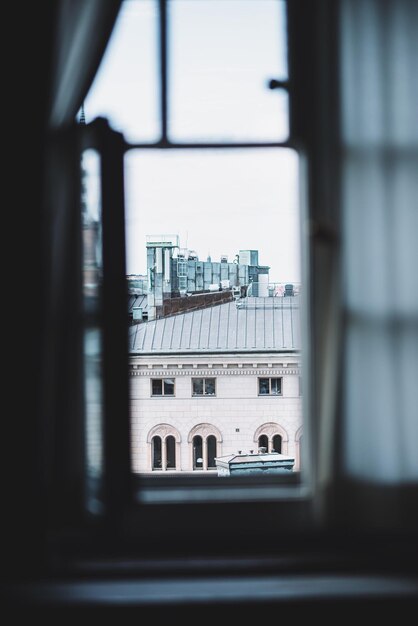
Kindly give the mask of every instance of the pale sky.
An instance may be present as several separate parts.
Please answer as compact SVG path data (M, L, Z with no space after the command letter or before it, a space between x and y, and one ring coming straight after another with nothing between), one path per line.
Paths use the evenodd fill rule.
M295 152L281 148L243 150L131 150L125 159L127 274L146 272L145 236L157 234L178 234L180 245L195 250L202 261L209 255L216 262L225 253L231 262L240 249L259 249L259 264L270 266L270 282L300 282L300 225L298 194L298 159ZM169 128L172 141L281 141L287 137L287 104L285 95L267 88L269 78L286 78L286 62L282 3L278 0L170 0L169 76ZM159 128L157 25L156 3L152 0L125 0L101 66L84 105L87 124L98 116L107 117L111 126L122 133L130 143L158 140Z

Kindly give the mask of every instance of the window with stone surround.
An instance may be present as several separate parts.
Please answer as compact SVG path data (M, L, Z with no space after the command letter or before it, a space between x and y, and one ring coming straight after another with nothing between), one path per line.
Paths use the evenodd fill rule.
M258 378L258 396L270 395L269 396L273 395L275 396L282 395L282 377L264 377L262 378Z
M216 396L216 378L192 378L192 396Z

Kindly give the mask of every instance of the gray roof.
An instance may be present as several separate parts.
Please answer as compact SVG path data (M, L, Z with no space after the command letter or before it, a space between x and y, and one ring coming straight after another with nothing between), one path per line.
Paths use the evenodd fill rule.
M194 352L205 353L237 351L242 352L277 351L289 351L300 350L300 331L299 296L283 296L264 298L248 298L242 300L230 302L142 323L129 328L129 348L131 354L152 353L189 353Z

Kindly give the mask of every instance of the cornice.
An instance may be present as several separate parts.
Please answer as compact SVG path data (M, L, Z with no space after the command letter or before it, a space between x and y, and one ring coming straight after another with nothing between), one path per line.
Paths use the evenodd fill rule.
M129 376L160 377L182 377L187 376L191 377L202 376L207 377L230 376L267 376L272 377L277 376L300 375L301 371L299 368L238 368L224 368L220 369L206 368L195 368L181 369L177 368L141 369L137 369L131 365L129 372Z

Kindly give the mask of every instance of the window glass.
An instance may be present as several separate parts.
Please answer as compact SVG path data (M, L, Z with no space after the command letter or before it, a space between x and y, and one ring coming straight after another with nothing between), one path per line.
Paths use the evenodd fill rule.
M195 436L193 439L193 469L203 469L203 441L201 436Z
M275 395L279 395L281 392L281 379L279 378L272 378L271 380L270 378L271 386L271 394Z
M206 378L205 381L205 395L215 395L215 378Z
M167 469L175 469L176 465L176 454L175 445L176 445L174 437L170 435L167 437L165 442L166 446L166 463Z
M217 454L217 446L216 437L212 435L210 435L207 439L207 452L208 464L208 468L215 468L216 466L215 458Z
M164 379L164 395L174 395L174 379Z
M270 389L269 380L268 378L260 378L259 381L259 394L262 395L266 395L270 393Z
M171 29L169 43L170 128L172 138L176 140L219 140L230 141L257 140L285 140L288 135L288 100L285 90L270 91L267 84L271 78L287 79L286 33L284 2L273 0L224 0L218 2L211 0L175 0L169 3L169 14Z
M122 132L127 140L132 142L157 140L160 132L159 108L157 26L158 22L158 4L153 0L125 0L122 4L113 32L98 72L84 104L84 110L87 123L99 116L107 118L114 129Z
M153 469L162 469L162 442L160 436L155 436L152 440L152 465Z
M258 445L259 449L264 447L266 452L268 449L268 439L267 435L261 435L258 440Z
M152 395L162 395L163 386L162 384L162 380L160 379L153 379L152 382Z
M193 379L192 384L193 391L193 395L203 395L204 391L204 384L203 379L199 378L200 379Z
M273 438L273 451L280 453L281 453L282 445L282 437L279 435L274 435Z
M102 508L100 494L103 475L103 425L104 411L103 370L103 334L99 322L101 310L102 291L102 225L101 216L102 208L100 184L100 156L96 151L88 149L83 152L81 162L82 196L81 200L82 244L82 263L83 305L86 322L84 337L84 410L85 414L87 475L86 504L89 511L93 513L101 512Z

